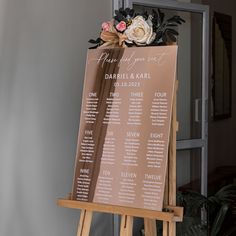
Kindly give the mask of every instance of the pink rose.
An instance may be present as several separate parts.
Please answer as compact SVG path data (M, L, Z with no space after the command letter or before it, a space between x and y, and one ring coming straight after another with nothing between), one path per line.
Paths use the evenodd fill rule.
M103 31L107 31L105 32L109 31L110 27L110 22L104 22L103 21L102 26Z
M121 32L123 32L126 28L126 23L123 21L120 22L120 23L116 25L116 29Z

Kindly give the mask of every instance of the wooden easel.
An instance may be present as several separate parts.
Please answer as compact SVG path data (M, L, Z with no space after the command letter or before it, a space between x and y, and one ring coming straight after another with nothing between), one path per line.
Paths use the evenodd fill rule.
M89 234L92 218L93 212L101 212L108 213L117 214L121 215L120 236L132 236L133 226L133 217L140 217L144 218L144 222L145 236L157 236L156 221L157 220L163 221L163 236L176 236L176 222L181 222L183 218L183 207L176 207L176 133L178 129L178 124L176 120L176 96L178 83L176 81L173 101L171 126L169 144L168 166L167 169L165 189L164 198L164 211L160 212L151 210L131 208L109 205L93 203L83 202L73 200L72 201L70 195L68 199L58 199L57 204L62 207L77 209L81 209L80 221L79 222L77 236L89 236Z

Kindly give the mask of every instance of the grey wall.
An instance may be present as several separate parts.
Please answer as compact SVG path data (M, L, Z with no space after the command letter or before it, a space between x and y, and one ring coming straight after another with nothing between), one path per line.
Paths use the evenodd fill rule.
M84 68L86 58L87 40L98 35L101 23L111 17L111 0L100 0L94 5L94 0L0 0L0 236L63 236L76 235L76 229L79 218L79 211L56 207L56 199L67 195L71 190L79 121L81 97ZM111 217L95 217L96 231L93 230L91 235L111 235ZM103 233L105 228L107 233Z
M203 3L210 5L211 14L214 11L231 15L232 17L232 63L232 117L228 119L218 121L214 121L210 120L209 123L209 170L210 172L219 166L228 165L232 165L236 166L236 148L235 150L236 142L236 79L235 81L236 75L236 47L235 43L236 39L236 4L235 0L220 1L214 0L203 0Z

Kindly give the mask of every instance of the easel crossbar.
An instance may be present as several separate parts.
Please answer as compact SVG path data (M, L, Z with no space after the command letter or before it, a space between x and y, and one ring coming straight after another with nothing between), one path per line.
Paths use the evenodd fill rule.
M99 203L99 204L94 203L84 202L74 200L62 199L58 199L57 204L62 207L77 209L86 210L96 212L102 212L115 214L132 216L153 219L170 222L181 222L183 218L183 209L182 207L170 206L165 206L164 208L169 210L169 212L163 212L151 210L126 207L110 205L103 204Z

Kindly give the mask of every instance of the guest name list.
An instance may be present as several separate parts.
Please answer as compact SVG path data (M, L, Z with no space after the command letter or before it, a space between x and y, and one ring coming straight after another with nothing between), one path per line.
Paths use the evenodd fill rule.
M73 199L84 201L156 210L162 210L168 151L171 115L176 68L177 46L172 46L161 47L98 49L88 51L82 103L81 116L74 176L73 193Z

